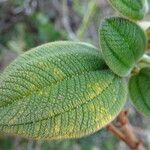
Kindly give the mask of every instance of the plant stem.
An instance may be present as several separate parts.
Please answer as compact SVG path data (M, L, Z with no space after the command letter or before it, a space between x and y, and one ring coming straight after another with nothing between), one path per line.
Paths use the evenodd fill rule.
M131 126L127 117L128 111L126 110L124 111L120 111L122 112L118 115L117 119L117 123L120 125L117 127L112 124L112 123L107 126L107 129L120 139L126 143L130 148L130 150L140 150L142 146L142 141L138 139L134 133L132 126Z
M145 54L144 54L141 60L142 61L146 63L150 64L150 56L149 56Z
M111 122L107 127L107 129L120 139L126 143L126 138L124 134L119 130L117 129L119 128L115 127Z
M138 65L139 68L150 67L150 56L149 56L146 54L145 53L139 62Z
M77 32L77 36L80 40L84 40L83 39L84 34L88 27L91 22L91 21L94 17L94 16L96 13L98 9L98 3L97 5L96 0L91 0L93 1L89 1L91 2L89 3L87 11L79 28Z

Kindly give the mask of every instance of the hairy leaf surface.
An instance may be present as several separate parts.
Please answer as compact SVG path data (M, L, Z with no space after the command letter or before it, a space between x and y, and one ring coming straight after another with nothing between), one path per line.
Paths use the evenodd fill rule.
M121 14L135 20L139 20L143 19L146 12L146 0L109 0L113 7L117 9Z
M44 45L43 45L32 50L24 54L11 64L4 72L1 77L0 84L0 132L38 139L54 139L77 138L94 132L106 125L117 115L125 103L126 95L126 86L125 81L120 78L110 71L104 69L105 65L98 50L94 47L88 44L72 42L56 42Z
M145 115L145 116L150 117L150 67L146 67L146 68L141 69L140 73L136 75L131 77L129 84L129 90L131 98L132 101L135 106L139 111Z
M130 72L141 56L142 56L147 45L147 40L144 31L137 25L135 23L123 18L117 17L111 17L113 18L108 18L103 22L101 27L100 30L100 42L103 56L107 64L113 72L120 76L127 76Z

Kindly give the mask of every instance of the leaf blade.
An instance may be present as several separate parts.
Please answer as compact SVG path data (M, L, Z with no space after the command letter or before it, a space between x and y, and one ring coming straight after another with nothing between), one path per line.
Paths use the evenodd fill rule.
M131 0L109 0L110 4L116 9L123 15L128 17L134 20L139 20L143 19L146 12L146 1L144 0L133 0L135 1Z
M3 74L1 80L0 89L6 87L12 89L14 101L6 99L1 103L0 112L0 128L1 132L38 139L56 139L75 138L91 134L107 124L117 115L125 103L126 95L126 86L125 81L121 79L110 71L108 70L102 70L105 65L100 56L100 52L95 48L84 44L72 42L58 43L50 44L46 49L52 48L50 53L45 52L46 55L42 56L43 50L40 49L32 51L18 58ZM30 85L28 85L30 93L28 98L24 91L18 91L24 96L18 98L14 90L18 89L16 85L14 84L9 85L10 79L18 83L26 85L24 80L17 80L20 74L19 70L23 67L23 73L20 75L26 74L33 62L36 61L36 66L40 67L38 62L42 61L51 65L57 57L56 62L60 63L59 58L67 63L66 65L61 64L59 67L57 64L57 69L63 69L67 65L66 74L62 76L55 77L56 82L49 80L49 84L41 76L35 80L30 80L33 82L39 82L36 86L41 82L42 89L38 90L32 87L32 93L31 90ZM0 90L0 95L8 96L10 91L6 89L4 90ZM52 74L51 67L47 66L46 72ZM56 47L62 48L58 50L59 54L57 55ZM33 74L28 74L28 78L32 78ZM16 74L16 78L12 78L12 74ZM78 64L77 68L73 65ZM37 76L37 70L34 76ZM75 59L73 56L77 54ZM70 69L74 66L74 70ZM108 103L110 99L112 103ZM50 61L50 56L53 61ZM66 51L65 55L62 54Z
M150 95L149 89L150 91L150 67L146 67L142 69L141 69L139 73L139 74L136 75L131 77L130 81L129 82L129 90L131 99L133 103L138 110L145 115L145 116L150 117L150 103L149 99Z
M112 18L107 18L102 24L100 30L100 43L104 59L109 67L118 75L121 76L127 76L130 72L136 63L144 53L147 44L147 40L144 31L138 26L135 23L123 18L117 17L110 17Z
M63 42L55 42L53 43L47 44L41 47L41 46L26 53L13 62L5 71L2 75L1 77L2 79L0 83L1 84L1 88L0 92L2 97L2 94L9 93L9 91L5 92L6 91L2 91L3 86L5 87L8 84L11 89L15 92L16 88L20 93L23 89L24 93L28 91L38 90L39 88L49 84L50 83L54 83L58 81L62 80L67 77L70 77L74 75L80 74L83 72L87 72L87 70L91 70L91 71L104 66L104 62L101 58L99 51L95 48L90 46L86 46L84 43L74 44L74 42L66 42L69 43ZM11 82L11 78L16 78L17 76L19 81L18 81L14 87L15 82ZM0 105L1 106L2 101L8 102L7 101L7 97L3 97L5 98L1 98ZM23 85L21 89L21 85L17 85L20 81ZM16 97L13 97L14 99L21 94L17 93L16 92ZM6 77L6 80L3 85L3 83ZM70 50L68 46L72 47L71 48ZM36 82L32 81L36 80ZM81 51L79 50L82 49ZM22 82L23 79L23 84ZM14 96L14 92L13 95Z

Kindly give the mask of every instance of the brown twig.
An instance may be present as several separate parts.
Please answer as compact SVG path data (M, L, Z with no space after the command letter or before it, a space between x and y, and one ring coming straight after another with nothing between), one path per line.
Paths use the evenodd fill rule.
M111 122L107 127L108 130L110 131L120 139L126 143L126 138L124 134L119 130L117 129L119 128L115 127Z
M126 111L120 111L122 112L118 115L117 120L118 125L117 127L114 125L112 123L107 126L107 129L115 135L120 139L123 141L129 146L130 150L141 150L142 142L142 141L137 138L135 134L132 126L131 126L129 121L127 117L128 113L128 110L124 110Z

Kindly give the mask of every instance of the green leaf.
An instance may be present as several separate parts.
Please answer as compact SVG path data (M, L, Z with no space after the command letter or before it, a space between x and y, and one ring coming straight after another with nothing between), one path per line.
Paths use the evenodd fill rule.
M145 115L145 116L150 117L150 67L146 67L146 68L141 69L139 73L139 74L136 75L131 77L131 78L129 82L129 90L131 99L133 103L138 110Z
M150 21L141 21L143 22L139 22L139 24L141 27L145 32L147 36L148 46L147 44L147 49L146 50L150 51Z
M147 40L144 31L136 24L135 23L123 18L117 17L111 17L113 18L108 18L103 22L101 27L100 30L100 42L103 56L107 64L113 72L120 76L127 76L133 68L134 66L144 53L144 51L147 45Z
M146 6L147 5L146 0L109 0L109 1L115 9L117 9L121 14L130 18L134 20L139 20L143 19L145 14L147 10L145 9L147 9Z
M38 139L55 139L76 138L95 132L113 120L119 112L125 103L127 90L125 81L110 71L105 69L105 64L102 59L99 51L94 47L88 44L75 42L54 42L35 48L21 56L10 65L4 72L1 77L0 84L0 132Z

